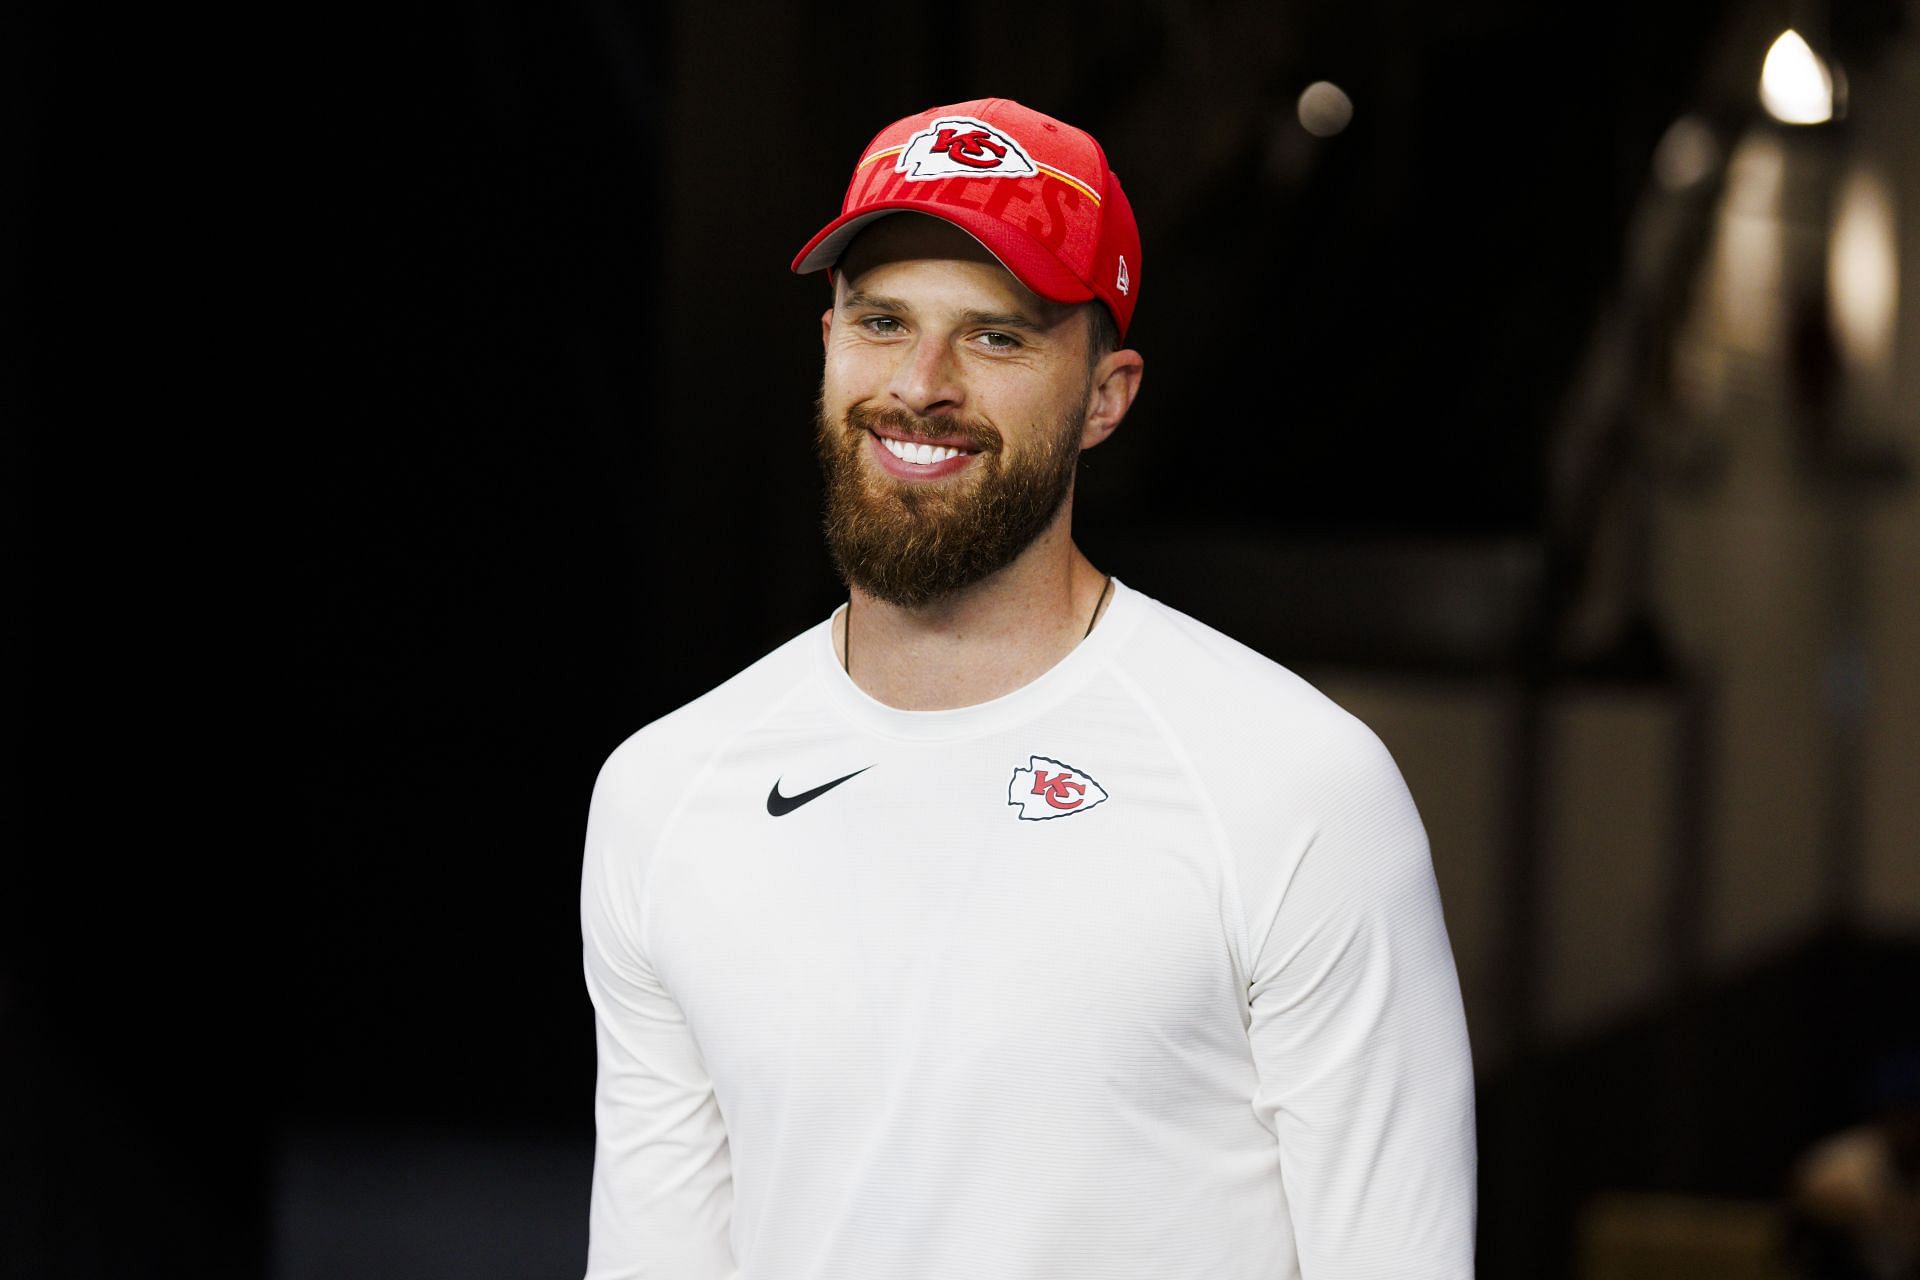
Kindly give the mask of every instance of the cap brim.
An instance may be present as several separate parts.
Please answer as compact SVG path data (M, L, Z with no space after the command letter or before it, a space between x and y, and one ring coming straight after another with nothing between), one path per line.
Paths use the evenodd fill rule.
M950 223L969 233L1026 287L1044 299L1061 303L1078 303L1091 300L1097 295L1038 241L996 217L979 210L934 207L922 201L889 201L866 206L837 218L813 237L794 259L791 268L795 273L804 274L834 266L856 235L870 223L895 213L917 213Z

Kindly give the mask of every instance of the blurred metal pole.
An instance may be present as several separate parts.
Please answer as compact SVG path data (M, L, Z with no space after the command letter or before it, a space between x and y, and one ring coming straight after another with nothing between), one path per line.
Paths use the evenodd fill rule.
M1665 932L1665 963L1669 978L1663 1018L1661 1147L1657 1180L1662 1190L1683 1191L1699 1189L1705 1174L1699 1119L1706 1082L1706 927L1712 832L1715 701L1712 683L1691 665L1682 668L1675 690L1679 706L1678 783L1674 792L1674 861Z

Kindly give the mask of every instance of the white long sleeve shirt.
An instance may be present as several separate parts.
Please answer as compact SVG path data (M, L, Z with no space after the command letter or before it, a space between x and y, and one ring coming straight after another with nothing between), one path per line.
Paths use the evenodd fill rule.
M931 713L896 710L867 697L838 666L828 618L721 686L621 743L599 772L588 818L582 896L585 975L596 1018L598 1069L589 1280L1357 1280L1471 1277L1475 1229L1474 1093L1463 1008L1425 833L1397 768L1373 732L1285 668L1116 580L1108 612L1088 638L1038 680L985 704Z

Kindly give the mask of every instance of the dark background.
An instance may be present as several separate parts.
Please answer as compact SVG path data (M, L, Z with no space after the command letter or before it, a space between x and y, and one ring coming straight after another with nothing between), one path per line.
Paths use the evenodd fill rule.
M247 90L225 87L228 60L196 45L151 92L84 13L13 17L9 293L17 300L6 487L16 654L0 1015L9 1275L257 1274L266 1268L287 1135L435 1132L580 1149L591 1140L592 1033L577 958L578 855L594 771L617 742L824 616L842 596L820 544L808 422L825 283L786 272L791 254L833 214L862 145L885 122L936 103L1002 94L1084 126L1102 139L1141 216L1143 396L1121 433L1085 461L1076 516L1094 562L1203 620L1234 616L1233 574L1166 552L1184 537L1291 547L1457 546L1551 534L1548 446L1576 361L1619 274L1624 232L1657 140L1682 109L1719 106L1705 71L1727 4L1355 3L906 7L566 3L398 7L244 38ZM1483 1134L1485 1275L1561 1275L1573 1190L1525 1204L1535 1169ZM1313 140L1292 119L1299 88L1326 77L1359 104L1344 134ZM1678 1179L1706 1189L1768 1194L1778 1169L1701 1157ZM1834 39L1869 47L1898 26L1892 5L1834 9ZM1308 620L1264 646L1282 661L1323 655L1330 640ZM1407 666L1529 660L1524 635L1477 656L1414 654ZM1850 1103L1773 1138L1773 1155ZM1503 1123L1505 1095L1486 1095L1482 1127Z

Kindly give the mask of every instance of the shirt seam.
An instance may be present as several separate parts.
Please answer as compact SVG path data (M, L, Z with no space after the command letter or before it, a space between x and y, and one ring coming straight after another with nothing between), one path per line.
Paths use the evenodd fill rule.
M763 713L720 740L712 749L655 835L641 892L640 942L642 952L658 980L658 973L653 961L651 931L654 902L652 886L669 838L675 831L691 802L714 772L722 754L741 738L761 727L778 714L804 689L811 678L811 670L802 672L791 687L774 700Z
M1151 696L1114 660L1109 659L1109 673L1127 691L1158 732L1194 787L1221 865L1230 914L1230 954L1241 989L1241 1009L1243 1025L1247 1022L1251 991L1251 960L1246 915L1239 888L1239 860L1209 789L1205 784L1181 737L1160 712Z

